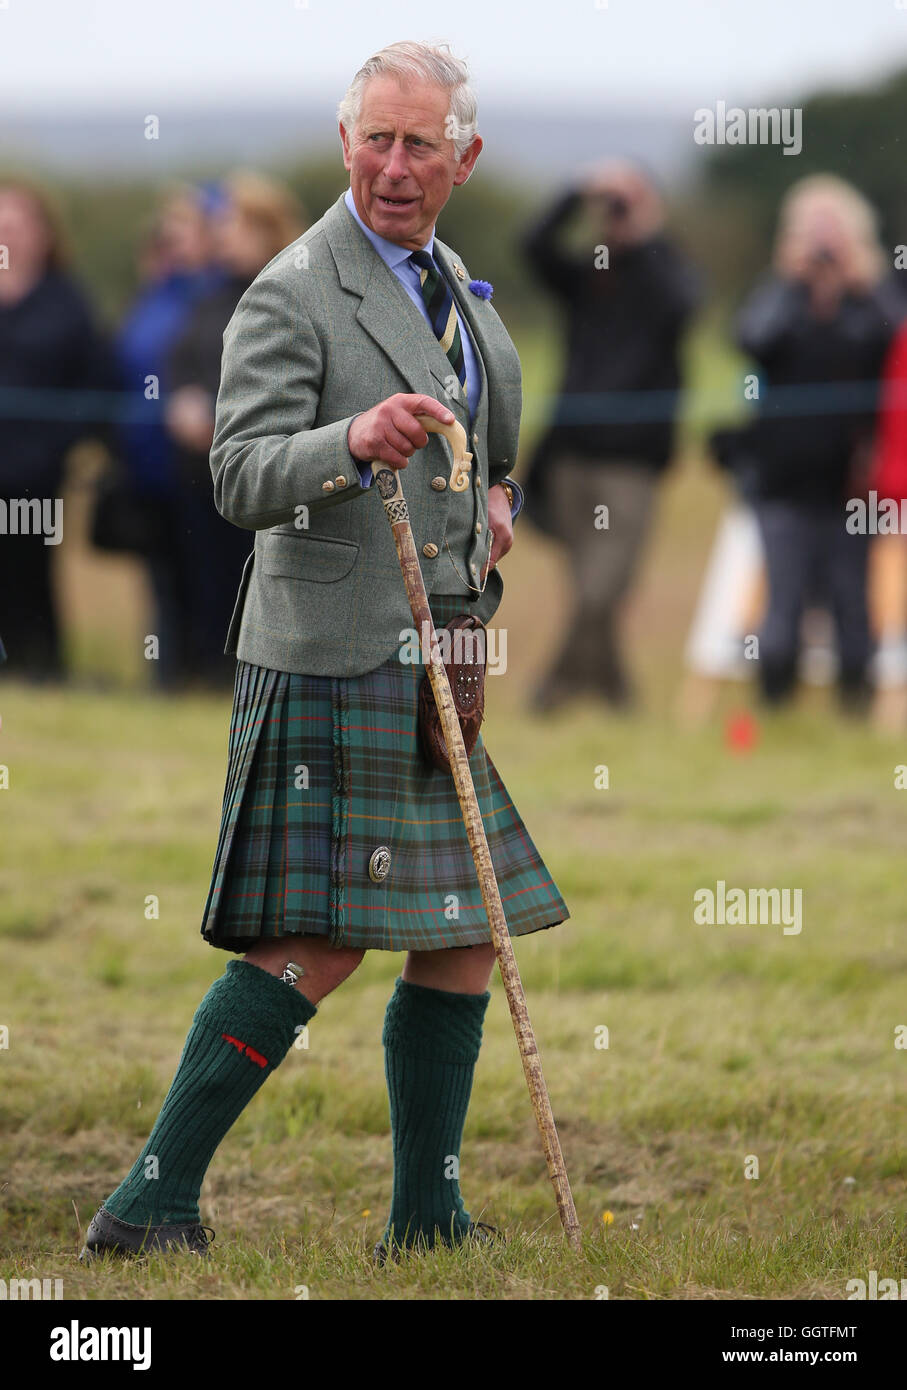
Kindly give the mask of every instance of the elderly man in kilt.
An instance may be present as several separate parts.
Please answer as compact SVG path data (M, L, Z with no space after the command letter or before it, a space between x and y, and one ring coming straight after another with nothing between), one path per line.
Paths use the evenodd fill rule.
M82 1255L182 1246L204 1254L209 1242L197 1207L203 1178L217 1145L330 993L354 971L368 948L408 953L387 1008L383 1031L394 1166L390 1213L376 1261L407 1248L489 1239L490 1228L470 1219L449 1161L459 1150L481 1040L494 952L452 777L425 760L417 735L418 693L425 666L402 659L401 636L413 624L389 526L372 480L371 462L406 468L409 511L436 628L462 612L490 619L503 592L495 562L509 549L521 492L507 475L517 450L521 396L519 358L482 281L470 281L457 255L434 235L435 221L455 186L466 182L482 147L466 68L443 47L401 42L379 52L360 69L339 107L340 134L351 187L306 233L268 264L241 299L226 334L211 463L217 508L230 522L256 532L226 644L237 665L222 825L201 933L211 945L239 954L200 1003L168 1094L144 1150L91 1222ZM568 918L566 907L479 737L469 762L511 935L547 928ZM419 413L465 426L474 460L467 490L451 489L449 445L417 423Z

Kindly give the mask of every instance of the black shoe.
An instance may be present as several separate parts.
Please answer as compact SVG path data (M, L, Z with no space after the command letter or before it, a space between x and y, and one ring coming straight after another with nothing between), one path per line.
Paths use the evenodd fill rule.
M470 1222L467 1234L461 1244L468 1240L476 1244L490 1244L497 1239L503 1242L503 1238L497 1228L481 1222ZM401 1250L399 1246L393 1245L389 1251L382 1240L373 1249L373 1262L376 1267L384 1267L389 1259L399 1261ZM407 1253L416 1252L423 1252L428 1247L417 1245L413 1247L404 1247Z
M201 1256L208 1256L210 1242L214 1237L214 1231L197 1223L164 1223L156 1225L140 1225L128 1223L116 1217L102 1205L86 1231L85 1244L79 1256L81 1262L87 1263L106 1252L111 1252L123 1257L163 1250L183 1248Z
M466 1238L477 1244L484 1245L492 1244L495 1240L505 1243L504 1237L498 1229L486 1223L480 1222L470 1222Z

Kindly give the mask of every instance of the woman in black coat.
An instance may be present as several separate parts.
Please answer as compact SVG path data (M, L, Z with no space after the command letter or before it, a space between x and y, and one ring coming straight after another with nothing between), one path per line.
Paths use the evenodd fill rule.
M75 393L111 389L116 382L109 346L98 329L90 306L68 271L61 232L51 202L39 189L19 178L0 181L0 246L7 248L8 264L0 276L0 502L0 627L8 655L8 674L40 679L59 678L63 672L60 623L52 582L52 559L62 538L62 492L65 456L74 443L103 429L93 418L94 404Z
M847 501L864 490L864 469L873 432L878 385L886 352L901 313L900 297L884 275L884 261L875 235L873 210L852 187L832 176L812 176L794 185L782 206L772 274L758 285L742 309L737 326L738 345L757 363L759 415L749 432L737 476L742 492L754 505L763 543L769 590L768 608L760 635L758 670L764 697L774 704L790 696L796 681L801 619L808 602L818 596L830 604L837 633L840 695L845 706L860 708L866 703L871 645L866 596L867 537L846 531Z

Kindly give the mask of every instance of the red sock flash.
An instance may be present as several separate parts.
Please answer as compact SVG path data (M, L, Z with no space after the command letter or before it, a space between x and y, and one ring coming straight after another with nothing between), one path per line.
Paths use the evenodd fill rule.
M268 1060L261 1054L243 1042L227 1034L222 1034L222 1038L233 1045L253 1062L262 1068L268 1066Z

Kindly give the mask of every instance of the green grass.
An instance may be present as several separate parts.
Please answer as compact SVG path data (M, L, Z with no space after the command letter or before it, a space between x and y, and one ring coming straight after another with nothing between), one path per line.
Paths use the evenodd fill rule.
M819 695L762 729L758 749L744 757L726 752L719 727L682 733L663 715L615 720L590 703L543 722L521 714L512 682L493 683L486 740L573 912L568 924L518 941L517 952L585 1236L581 1257L564 1248L501 987L496 983L461 1156L462 1187L473 1216L503 1227L509 1243L496 1251L440 1252L379 1273L368 1255L382 1228L392 1179L380 1037L384 1006L403 957L375 953L318 1012L307 1051L293 1051L237 1123L216 1155L203 1193L202 1218L217 1229L216 1258L202 1271L190 1257L82 1270L75 1257L82 1228L134 1158L164 1097L195 1005L228 958L203 945L197 931L217 831L228 710L225 699L195 697L178 703L132 693L52 692L4 686L2 736L12 784L4 796L0 1021L9 1027L9 1050L0 1051L0 1242L3 1277L62 1277L67 1298L294 1298L303 1284L312 1298L592 1298L605 1285L613 1298L842 1298L848 1277L903 1276L906 1154L901 1108L904 1056L893 1044L904 1010L903 811L892 781L901 741L836 721ZM786 937L779 926L694 926L692 893L721 877L729 884L803 888L803 933ZM607 760L612 789L594 791L593 765ZM145 895L159 897L160 919L144 919ZM758 1156L759 1179L744 1178L746 1156ZM599 1026L610 1029L607 1051L594 1046Z
M383 1228L392 1178L380 1028L401 957L377 952L318 1010L307 1051L292 1051L218 1149L202 1194L202 1219L217 1229L215 1258L203 1268L189 1256L81 1269L79 1232L136 1157L164 1097L196 1005L229 957L204 945L198 932L217 836L226 757L228 702L223 698L156 699L142 691L145 623L132 570L78 553L78 509L70 509L68 591L80 597L69 645L81 686L61 692L0 683L0 760L10 767L10 790L0 792L0 1023L10 1029L0 1063L0 1278L62 1276L66 1298L294 1299L304 1285L312 1299L484 1298L623 1299L842 1299L850 1277L904 1277L907 1156L902 1100L907 1053L895 1049L895 1028L905 1024L904 801L894 787L894 765L906 761L904 739L838 720L826 694L808 691L794 711L762 724L757 746L745 756L728 751L722 734L725 715L751 703L747 690L722 691L709 726L692 732L675 722L685 638L715 522L725 501L724 483L690 449L661 492L656 526L626 616L627 639L644 706L637 718L615 718L590 702L543 721L526 715L524 697L557 643L569 594L564 558L544 539L526 532L505 562L506 593L495 623L508 629L508 675L489 681L486 742L573 914L565 925L517 941L517 953L585 1238L581 1257L564 1247L501 984L494 987L461 1155L461 1187L472 1215L506 1231L506 1247L435 1254L376 1272L369 1255ZM731 886L802 888L803 928L694 925L693 893L721 879ZM732 401L739 369L707 328L687 345L694 389L685 414L691 440L718 399ZM529 444L540 423L534 404L557 372L552 338L522 340ZM125 682L119 689L94 690L85 683L96 673ZM611 787L596 791L595 768L605 763ZM743 1176L749 1155L759 1158L759 1179ZM148 895L158 898L159 918L145 919Z

